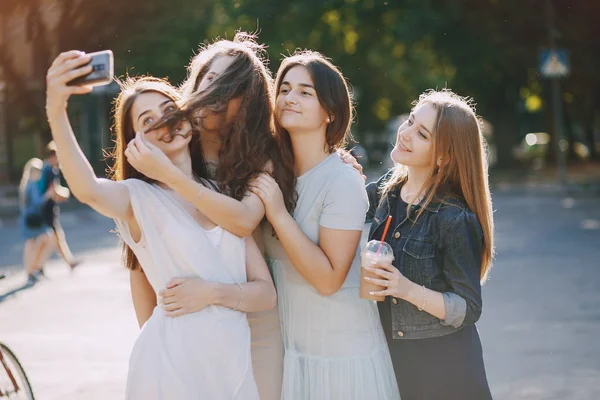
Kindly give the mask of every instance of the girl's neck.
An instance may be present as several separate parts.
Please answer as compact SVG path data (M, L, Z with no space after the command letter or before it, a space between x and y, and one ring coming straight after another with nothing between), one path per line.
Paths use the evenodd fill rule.
M203 131L200 135L200 139L204 158L207 163L214 162L219 163L219 154L221 147L222 141L221 137L219 133L215 131Z
M430 173L429 169L425 168L420 168L408 167L408 171L407 178L401 189L401 197L406 201L418 203L421 199L424 194L425 193L421 193L417 199L416 197L419 193L425 184Z
M325 138L325 132L323 131L307 132L292 134L290 135L294 156L294 172L297 177L301 176L319 164L330 155L328 147Z

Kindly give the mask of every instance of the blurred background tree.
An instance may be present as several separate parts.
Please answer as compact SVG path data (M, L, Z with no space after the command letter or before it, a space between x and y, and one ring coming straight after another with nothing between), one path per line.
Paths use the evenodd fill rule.
M539 49L547 45L547 28L543 2L532 0L395 0L291 0L284 2L272 0L173 0L169 2L154 0L131 0L126 3L113 3L96 0L3 0L0 6L3 28L0 44L0 66L7 90L9 136L18 135L21 130L34 130L45 140L50 138L44 115L44 78L46 69L58 52L74 48L91 51L110 48L115 52L117 76L148 74L168 78L177 85L185 76L185 68L200 43L210 42L217 36L231 38L237 29L258 32L260 41L268 46L271 69L275 72L282 57L299 48L317 50L330 57L352 84L358 116L353 130L355 138L369 150L375 163L386 159L394 122L399 115L407 113L419 94L429 88L451 88L460 94L475 97L479 113L493 126L493 143L497 156L496 168L511 168L520 163L514 156L541 144L542 140L524 142L528 134L543 132L549 134L544 153L552 160L553 130L548 83L538 75ZM562 82L565 128L572 161L599 159L600 64L600 2L554 0L557 43L570 52L571 74ZM10 47L10 31L19 19L26 26L28 51L32 54L32 71L20 68ZM99 105L93 102L81 107L89 114ZM101 128L108 136L108 122ZM102 109L104 121L109 109Z

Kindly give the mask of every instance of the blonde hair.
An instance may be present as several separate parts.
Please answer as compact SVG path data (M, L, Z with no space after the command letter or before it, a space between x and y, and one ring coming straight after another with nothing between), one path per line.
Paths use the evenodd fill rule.
M494 254L493 230L494 226L492 205L488 182L488 167L486 146L482 133L482 121L476 114L472 99L459 96L447 88L441 91L431 90L423 93L415 103L413 110L425 104L430 104L437 112L433 135L432 169L424 184L413 199L423 198L420 209L416 216L417 219L434 199L441 200L448 195L454 195L464 199L469 209L474 213L480 224L483 231L483 251L480 278L484 283L491 267ZM391 191L406 181L408 176L408 169L402 165L396 165L389 179L380 186L382 200Z
M26 188L31 178L32 171L37 171L41 173L43 166L43 161L38 158L33 158L28 160L24 167L22 176L20 181L19 188L19 203L23 208L26 204Z

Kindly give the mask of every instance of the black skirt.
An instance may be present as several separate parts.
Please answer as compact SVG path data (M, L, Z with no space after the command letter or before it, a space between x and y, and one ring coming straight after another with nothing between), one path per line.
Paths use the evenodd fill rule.
M420 339L392 339L391 308L389 296L384 302L378 303L380 316L390 351L395 372L402 400L485 400L492 399L486 376L482 353L482 345L475 325L467 326L454 333L439 337Z

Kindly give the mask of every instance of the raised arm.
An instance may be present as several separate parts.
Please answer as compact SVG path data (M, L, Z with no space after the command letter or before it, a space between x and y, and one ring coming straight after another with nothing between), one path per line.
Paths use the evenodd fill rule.
M269 176L261 176L250 189L258 194L264 202L268 219L273 226L279 239L296 270L322 295L327 296L336 293L342 286L353 262L360 239L367 206L364 184L360 175L354 172L349 174L345 170L329 189L320 218L319 246L308 238L290 214L286 211L280 189L275 181Z
M68 118L67 110L68 100L72 94L85 94L91 91L92 87L67 86L68 81L91 72L91 66L80 67L90 61L90 57L79 51L71 51L60 54L54 61L47 74L47 91L46 108L48 120L56 147L62 172L74 196L80 201L89 205L97 211L108 217L131 221L133 217L128 189L120 183L105 179L97 178L89 162L84 155L77 142Z
M231 284L216 282L210 282L198 277L190 278L176 278L171 281L165 290L160 292L162 306L167 316L175 317L199 311L210 305L217 305L246 312L256 312L271 309L276 305L276 291L265 260L252 237L248 237L244 240L246 244L246 261L247 283Z
M264 216L265 210L262 202L256 195L249 193L241 202L223 194L216 192L187 176L169 160L167 156L158 148L150 143L140 143L139 148L146 149L134 158L128 158L129 163L138 171L151 178L166 184L192 204L202 213L210 218L212 222L241 237L250 236ZM138 135L134 140L139 142L144 140Z

